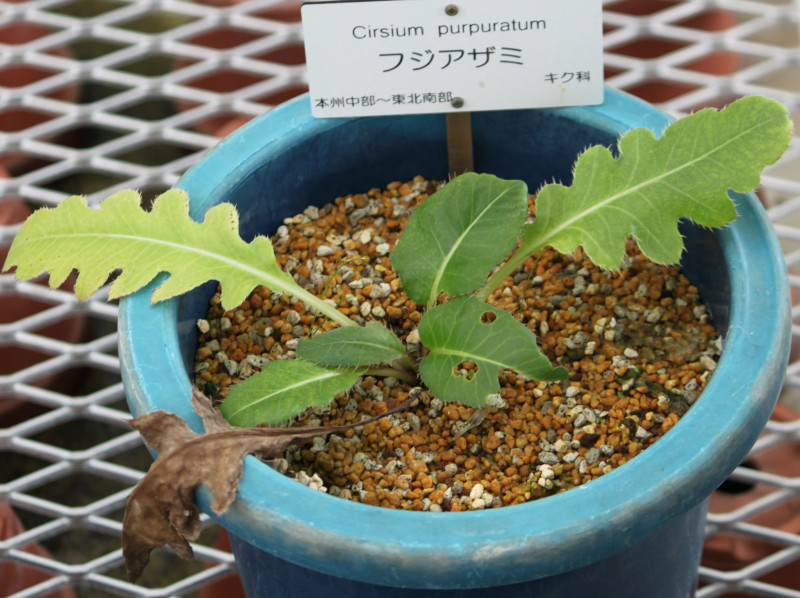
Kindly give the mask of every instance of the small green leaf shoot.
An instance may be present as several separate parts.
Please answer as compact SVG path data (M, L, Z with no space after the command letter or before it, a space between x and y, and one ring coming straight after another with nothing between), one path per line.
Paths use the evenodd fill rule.
M232 386L220 408L221 413L233 425L243 427L255 426L263 423L274 425L284 422L314 405L320 406L327 405L337 393L349 390L364 373L365 369L337 369L324 367L302 359L268 361L261 372Z
M467 173L454 179L428 198L416 208L392 254L392 264L403 282L405 292L411 299L430 308L435 304L440 294L444 293L452 297L472 292L484 284L491 270L515 248L527 210L527 186L521 181L505 181L489 174Z
M297 356L320 365L338 367L338 366L357 367L390 362L406 357L405 349L398 337L379 322L368 322L364 327L337 328L311 338L300 340L297 347Z
M524 375L540 380L557 380L566 377L567 371L561 367L553 367L539 349L533 332L507 312L467 295L436 306L424 314L419 327L420 339L430 352L420 362L420 376L435 396L445 401L458 401L477 407L485 404L488 395L500 392L498 375L502 369L512 369ZM471 378L460 373L458 366L463 362L472 362L477 365L477 371Z

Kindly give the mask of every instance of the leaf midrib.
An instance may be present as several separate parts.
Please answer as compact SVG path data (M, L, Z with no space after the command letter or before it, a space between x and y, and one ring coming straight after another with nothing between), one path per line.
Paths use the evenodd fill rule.
M484 209L472 220L467 228L457 237L456 241L451 247L450 251L445 255L441 266L437 271L432 284L427 303L427 307L430 308L434 305L438 296L438 290L439 284L453 256L465 237L478 223L486 212L494 205L505 195L510 192L510 189L505 189L495 197L493 201L486 205Z
M429 354L431 356L437 355L452 356L458 357L462 360L468 360L478 362L484 362L488 364L496 365L502 369L514 368L515 367L504 362L499 361L473 353L449 349L432 349Z
M62 233L58 234L52 234L28 241L33 242L46 243L51 240L55 241L64 239L78 241L82 239L94 239L105 240L110 238L119 240L132 241L143 244L157 246L168 247L203 257L207 257L223 264L232 266L237 269L265 279L280 281L279 277L263 269L252 267L243 262L221 254L201 249L196 246L177 243L149 237L143 237L139 235L128 235L117 233L73 233L67 234ZM281 281L281 285L286 282Z
M309 379L305 379L300 382L284 386L277 390L269 393L254 401L251 401L237 410L227 414L225 419L231 420L240 412L253 409L265 401L282 394L286 394L296 389L301 388L310 384L325 380L339 375L339 371L330 371L332 372L321 373Z

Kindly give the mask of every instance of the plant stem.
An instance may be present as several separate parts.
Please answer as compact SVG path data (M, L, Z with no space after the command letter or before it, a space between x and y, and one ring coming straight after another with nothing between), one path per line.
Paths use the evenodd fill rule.
M336 305L328 303L297 285L296 287L286 288L286 292L292 295L302 302L308 307L313 307L319 313L323 314L333 321L342 326L358 326L353 320L339 311Z
M418 371L418 366L412 358L407 354L401 358L401 363L406 366L406 369L410 372L416 374Z
M507 261L501 265L499 269L489 278L487 282L477 293L477 297L485 302L491 293L499 287L506 278L510 275L530 256L544 247L542 243L529 243L521 245L515 253L509 257Z
M415 386L417 382L416 376L409 372L391 367L387 366L382 367L371 367L366 370L365 375L369 375L385 377L393 377Z

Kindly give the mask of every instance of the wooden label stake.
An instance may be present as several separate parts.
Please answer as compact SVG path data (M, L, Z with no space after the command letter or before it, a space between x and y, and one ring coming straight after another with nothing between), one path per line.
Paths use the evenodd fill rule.
M449 172L451 178L469 171L474 171L473 156L473 148L471 122L471 112L458 112L456 113L446 113L446 124Z

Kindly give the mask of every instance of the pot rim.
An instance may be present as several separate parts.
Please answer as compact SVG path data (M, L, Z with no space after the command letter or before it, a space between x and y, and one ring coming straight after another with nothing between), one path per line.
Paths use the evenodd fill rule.
M731 283L732 301L726 345L714 375L699 399L670 432L631 461L596 480L560 494L521 505L478 511L443 513L398 511L355 503L313 491L276 472L252 457L247 458L237 500L226 514L212 515L209 491L203 486L197 493L201 507L235 535L282 558L335 575L378 584L421 587L483 587L526 581L567 571L622 551L705 499L743 459L768 419L781 387L788 357L790 310L788 283L783 255L767 217L755 194L733 194L740 215L730 226L714 231L724 250ZM197 431L203 428L189 405L190 381L178 348L177 299L150 305L151 286L123 300L120 307L120 357L128 402L135 416L161 408L179 414ZM228 176L241 176L255 158L253 147L276 152L325 128L345 127L357 119L311 119L308 94L288 102L236 130L183 176L178 185L193 195L212 192ZM670 119L648 104L621 92L606 89L603 105L543 110L575 121L622 132L634 126L646 126L659 134ZM153 396L146 386L152 376L160 380L160 396ZM192 217L200 218L208 207L193 200Z

